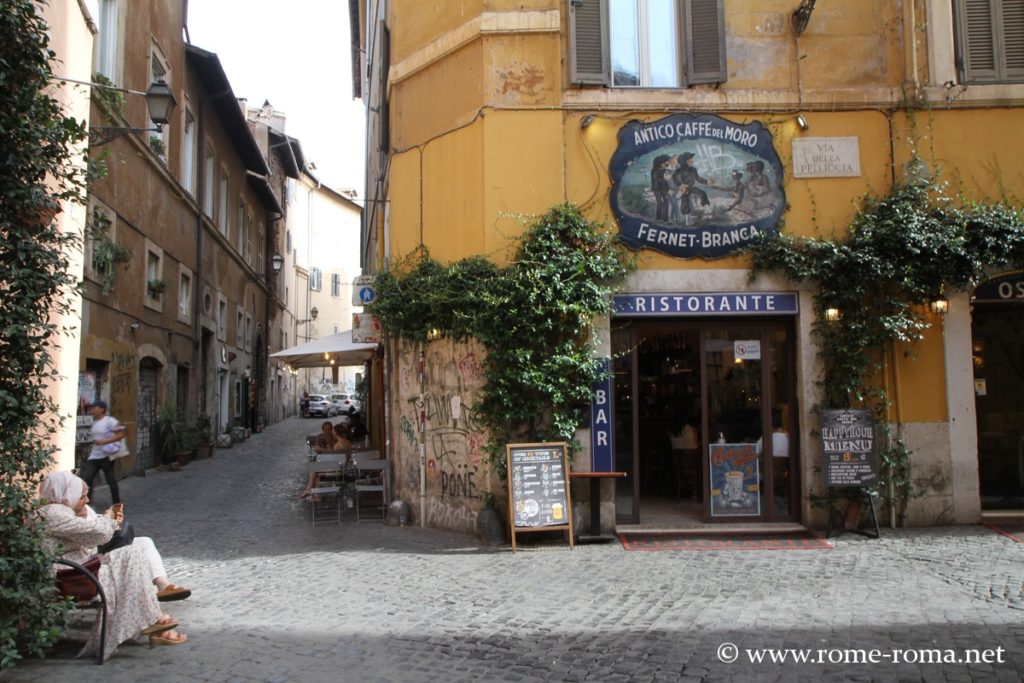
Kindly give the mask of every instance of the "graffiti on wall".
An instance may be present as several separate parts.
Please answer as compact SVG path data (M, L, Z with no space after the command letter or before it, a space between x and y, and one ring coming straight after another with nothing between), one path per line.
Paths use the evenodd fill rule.
M443 501L433 499L429 501L427 512L427 525L433 527L472 532L475 528L477 512L469 508Z

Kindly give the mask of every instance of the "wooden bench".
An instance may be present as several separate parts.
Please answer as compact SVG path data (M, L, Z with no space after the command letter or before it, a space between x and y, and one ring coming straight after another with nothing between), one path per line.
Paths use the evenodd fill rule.
M97 658L97 664L103 665L108 612L107 601L102 587L96 575L86 567L73 561L57 558L52 561L56 564L64 565L70 568L58 570L57 575L57 586L60 596L65 599L70 598L70 604L76 609L100 609L100 633L99 654ZM60 581L61 578L70 578L81 575L86 581L80 584L80 589L73 593L65 592Z

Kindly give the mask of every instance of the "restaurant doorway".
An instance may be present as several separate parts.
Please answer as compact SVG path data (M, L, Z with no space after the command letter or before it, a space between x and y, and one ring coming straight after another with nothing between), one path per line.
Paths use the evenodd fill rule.
M1024 299L1009 299L1005 301L987 302L975 301L972 314L972 344L978 441L978 462L981 505L982 510L1024 510L1024 330L1020 323L1024 309Z
M624 319L612 323L615 468L629 475L617 483L617 522L633 524L683 526L711 521L793 521L799 518L798 506L795 353L792 325L788 320L690 319L643 321Z

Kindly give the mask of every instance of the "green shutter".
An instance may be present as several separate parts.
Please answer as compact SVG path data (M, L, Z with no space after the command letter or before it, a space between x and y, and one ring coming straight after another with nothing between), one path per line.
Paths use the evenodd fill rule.
M723 0L689 0L685 3L686 78L687 84L708 83L720 83L727 80L727 66Z
M573 83L594 84L609 84L609 54L608 25L606 0L567 0L569 15L569 42L571 69L571 79Z

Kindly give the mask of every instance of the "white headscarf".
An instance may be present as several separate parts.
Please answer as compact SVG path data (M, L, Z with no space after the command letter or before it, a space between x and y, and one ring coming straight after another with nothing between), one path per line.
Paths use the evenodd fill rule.
M55 471L47 475L40 486L40 497L47 503L60 503L72 508L80 499L85 490L85 482L74 474L64 471Z

